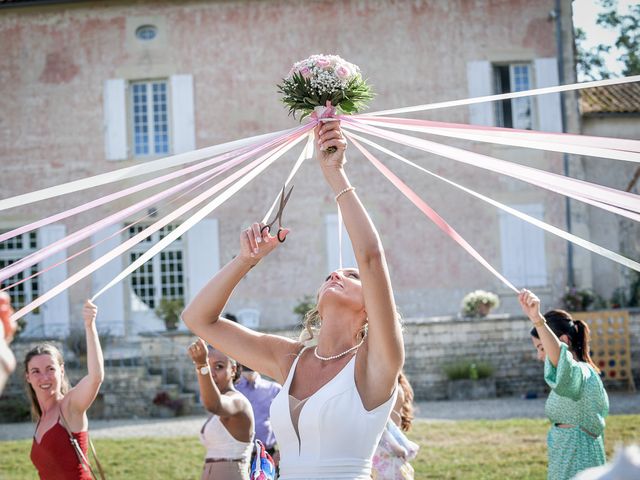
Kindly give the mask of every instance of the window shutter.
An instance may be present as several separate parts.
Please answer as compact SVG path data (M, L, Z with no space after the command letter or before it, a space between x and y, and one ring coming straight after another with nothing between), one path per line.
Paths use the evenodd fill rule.
M557 93L536 96L538 115L539 130L553 132L562 132L561 94ZM557 86L559 82L557 60L556 58L541 58L534 61L536 85L536 88L541 88L553 86Z
M172 124L173 146L173 154L188 152L195 149L195 122L194 103L193 80L192 75L175 75L170 77L171 95L171 110Z
M467 63L467 76L469 97L475 97L493 95L492 68L490 62L486 61L472 61ZM484 102L469 106L470 120L471 124L490 126L494 126L494 114L492 102Z
M340 268L338 229L338 214L329 214L325 216L325 230L327 250L327 268L329 272ZM358 267L352 245L343 223L342 228L342 252L343 268L354 267Z
M59 337L69 335L70 319L70 314L68 294L68 289L64 291L43 304L41 307L43 325L44 329L43 333L45 337ZM38 231L38 245L44 247L58 241L66 236L66 227L61 224L53 224L42 227ZM67 278L67 264L63 263L42 274L41 279L42 293L50 290ZM43 270L67 258L66 249L64 249L42 261L40 265L40 270Z
M125 336L125 321L124 290L125 286L122 282L115 285L102 294L96 301L99 311L96 322L99 331L107 331L112 335ZM119 274L123 270L122 257L117 257L93 273L92 280L93 292L97 291ZM92 261L96 260L119 245L122 240L118 234L101 243L92 249ZM120 229L120 225L111 225L94 234L91 240L93 245L112 235Z
M543 230L505 212L501 210L500 219L502 270L503 274L516 285L532 287L547 285L546 258ZM525 204L523 205L512 205L512 207L535 218L544 220L543 204Z
M205 285L214 274L220 269L219 248L218 219L207 218L202 220L195 225L186 233L187 251L185 252L186 260L187 281L186 298L187 303L192 300L195 296Z
M105 81L104 88L104 115L105 147L105 155L107 160L124 160L128 158L127 145L126 93L126 84L124 79L111 79Z

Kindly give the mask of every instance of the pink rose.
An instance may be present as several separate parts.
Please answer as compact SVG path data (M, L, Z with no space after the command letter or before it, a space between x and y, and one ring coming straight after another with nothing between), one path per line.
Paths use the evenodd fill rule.
M325 68L329 66L330 65L330 61L328 59L321 57L316 60L316 66L320 68Z
M311 72L309 68L306 66L301 67L298 72L304 78L306 79L310 77L311 76Z
M340 66L336 69L336 73L339 78L344 79L348 78L350 75L350 71L344 66Z

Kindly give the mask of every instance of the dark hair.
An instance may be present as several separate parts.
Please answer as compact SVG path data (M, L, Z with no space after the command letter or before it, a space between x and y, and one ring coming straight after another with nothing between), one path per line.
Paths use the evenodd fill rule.
M26 354L24 361L25 374L28 373L29 362L31 361L33 357L40 355L48 355L52 357L60 367L64 367L64 361L61 353L58 348L51 344L44 343L37 345L29 351ZM40 406L37 399L36 393L30 383L25 382L26 391L30 401L32 419L39 420L42 414ZM69 382L65 373L63 374L60 388L63 395L67 393L70 388Z
M546 320L549 327L558 338L566 334L570 341L569 349L576 354L578 360L589 364L599 373L600 371L593 361L590 356L590 330L587 324L581 320L573 319L569 313L563 310L557 309L548 311L543 315ZM536 328L533 328L530 333L534 338L539 338Z
M398 377L398 383L404 394L404 400L402 405L400 414L401 420L401 424L400 426L403 431L409 431L414 417L413 413L414 409L413 405L414 393L412 388L408 380L401 370Z
M232 381L235 384L239 379L241 375L242 371L242 365L237 362L237 361L220 350L215 349L211 344L207 344L207 355L213 351L218 351L227 357L231 365L236 367L236 369Z

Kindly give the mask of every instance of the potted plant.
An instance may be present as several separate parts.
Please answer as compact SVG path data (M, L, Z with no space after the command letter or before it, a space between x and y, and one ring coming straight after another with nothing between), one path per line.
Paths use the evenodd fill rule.
M500 304L498 296L494 293L482 290L477 290L466 294L461 303L462 312L465 317L484 317L488 315L493 308L497 308Z
M156 314L163 319L167 330L169 331L173 331L177 329L180 319L181 312L184 308L184 301L181 299L170 299L162 298L159 305L156 309Z
M448 392L448 398L452 400L472 400L484 398L492 398L496 396L496 385L495 380L492 376L494 371L493 367L490 363L471 359L461 359L444 365L443 369L449 381L447 386Z

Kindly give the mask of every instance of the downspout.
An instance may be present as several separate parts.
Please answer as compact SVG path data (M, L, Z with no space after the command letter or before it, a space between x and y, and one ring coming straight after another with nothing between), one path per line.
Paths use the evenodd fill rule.
M558 72L559 85L564 85L565 81L564 74L564 46L562 37L561 6L561 0L555 0L556 41ZM573 244L567 241L567 282L570 287L574 287L575 283L573 254ZM571 233L572 229L571 214L571 205L569 197L565 197L565 211L567 232ZM566 111L564 99L564 93L560 93L561 97L560 107L561 107L562 132L567 133L567 124ZM563 153L563 172L565 176L569 177L569 157L567 153Z

